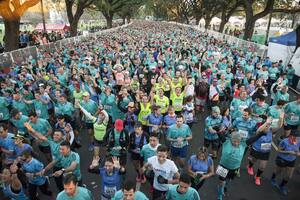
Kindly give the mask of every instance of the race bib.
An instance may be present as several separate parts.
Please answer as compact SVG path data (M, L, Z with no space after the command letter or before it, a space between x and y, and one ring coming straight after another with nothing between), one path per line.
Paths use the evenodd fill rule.
M0 113L0 120L3 120L4 115L2 114L4 113Z
M271 143L262 143L261 145L261 149L265 151L269 151L271 148Z
M224 168L225 167L223 167L219 165L218 166L216 172L216 174L224 178L226 178L227 175L229 170Z
M290 116L292 117L290 118L292 122L298 122L299 120L299 116L298 116L294 114Z
M239 107L239 111L241 112L245 111L243 110L249 107L246 105L240 105Z
M278 125L279 119L272 119L272 123L271 126L273 127L277 127Z
M37 117L38 116L42 115L41 114L41 110L36 110Z
M248 131L244 130L240 130L238 131L242 138L248 138Z
M183 146L183 142L180 142L180 144L177 140L176 142L173 142L172 145L173 147L178 148L182 148Z
M112 187L104 186L104 193L109 196L113 196L115 194L117 190L116 186Z
M104 105L104 110L111 110L112 107L109 105Z

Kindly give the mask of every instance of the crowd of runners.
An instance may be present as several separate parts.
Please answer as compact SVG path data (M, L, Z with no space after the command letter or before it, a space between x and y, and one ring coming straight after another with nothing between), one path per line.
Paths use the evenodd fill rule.
M203 192L201 188L207 179L215 178L219 180L214 194L210 194L211 198L221 200L226 198L228 184L239 175L242 159L248 159L247 172L253 177L256 185L271 184L279 190L282 195L288 195L287 187L295 169L300 145L298 127L300 123L300 97L294 101L290 99L288 89L293 79L295 71L292 65L285 66L281 61L272 62L267 58L260 58L252 48L241 49L193 29L161 22L135 22L131 25L115 32L105 33L96 38L74 45L67 45L52 52L40 52L38 58L12 67L10 74L1 74L0 119L1 175L2 195L13 200L38 200L43 195L59 200L92 200L94 196L85 184L84 174L91 173L100 176L101 184L99 191L102 200L144 200L148 199L187 200L199 200ZM94 154L89 169L80 169L80 159L85 155L77 153L79 148L83 148L86 154ZM192 132L191 127L197 122L197 117L207 111L211 113L205 120L205 129ZM198 142L198 149L192 156L188 156L191 141L195 134L203 134L204 140ZM269 182L262 181L261 177L267 165L272 165L274 170ZM136 184L144 185L150 183L150 197L137 190ZM134 166L136 178L125 176L129 165ZM49 177L54 178L58 193L52 191L49 185ZM268 162L271 150L276 152L275 162ZM88 138L89 146L82 145L81 138Z

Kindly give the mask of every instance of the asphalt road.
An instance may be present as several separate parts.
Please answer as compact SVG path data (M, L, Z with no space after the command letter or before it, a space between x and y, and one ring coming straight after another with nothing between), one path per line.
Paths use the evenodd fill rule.
M224 199L233 200L263 200L267 199L278 200L295 200L299 199L300 174L295 171L293 176L287 186L289 191L288 196L282 196L276 188L272 187L270 180L271 175L275 165L274 159L277 153L273 150L271 154L271 158L265 171L262 176L262 185L257 187L254 183L254 178L248 175L246 171L248 153L245 157L240 171L241 175L240 177L231 182L228 191L228 196ZM80 133L82 140L83 147L78 150L81 160L81 171L83 175L83 182L93 194L95 200L100 200L100 176L95 174L91 174L87 171L92 159L92 153L87 150L88 142L87 134L85 130L81 130ZM192 128L193 138L190 144L189 152L189 156L195 152L197 148L203 145L204 125L204 121L209 112L207 110L203 113L197 115L198 121ZM217 187L218 179L216 175L207 180L199 192L202 200L217 200ZM136 173L130 160L127 161L127 173L125 179L133 177L135 181ZM141 185L140 190L146 194L150 199L151 197L149 190L149 183ZM54 181L50 179L52 190L56 192L56 187ZM41 200L51 199L40 194ZM291 99L295 99L295 95L291 93ZM283 130L280 130L278 134L281 134ZM255 170L257 169L255 165Z

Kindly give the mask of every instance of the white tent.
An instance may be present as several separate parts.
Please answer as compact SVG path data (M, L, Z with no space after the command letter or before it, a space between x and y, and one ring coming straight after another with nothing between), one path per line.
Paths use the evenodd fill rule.
M284 64L287 64L290 60L293 55L294 49L295 51L296 41L296 32L294 31L289 33L288 34L277 37L274 37L269 39L268 54L267 54L271 61L275 62L276 61L282 60Z

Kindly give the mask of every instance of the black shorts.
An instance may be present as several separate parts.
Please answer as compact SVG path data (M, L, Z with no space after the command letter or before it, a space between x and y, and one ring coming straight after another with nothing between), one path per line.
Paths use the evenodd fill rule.
M252 148L250 152L250 155L254 158L259 160L263 160L265 161L269 160L270 154L270 152L261 152L257 151Z
M100 141L98 140L94 137L93 145L99 147L104 147L105 145L104 141L102 140Z
M207 148L209 148L209 146L212 146L213 151L214 150L218 150L220 143L219 139L211 140L205 139L204 137L204 146Z
M85 123L86 130L87 129L93 129L93 123Z
M50 146L39 146L41 145L38 146L40 151L43 153L47 154L51 153L51 151Z
M278 158L277 156L275 161L277 166L282 168L285 167L291 167L291 168L295 167L296 159L293 161L287 161L279 157Z
M235 169L232 169L234 170L229 169L228 168L228 172L226 177L219 176L219 180L224 181L229 179L233 180L235 177L239 169L239 168ZM223 168L227 169L226 167L222 166Z
M288 125L284 126L284 130L297 130L298 129L298 125L292 125L286 124Z

